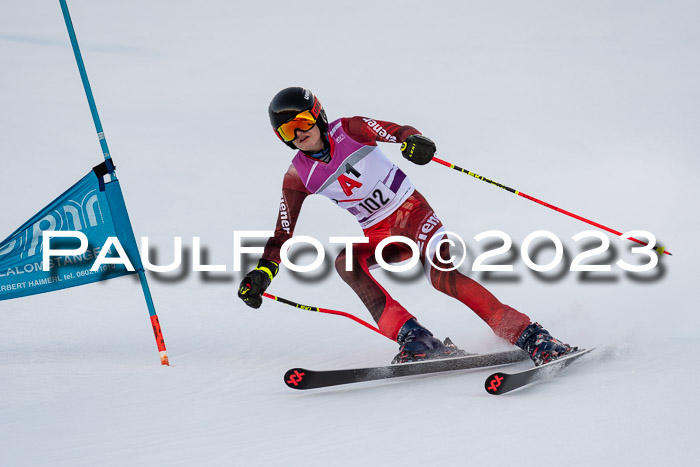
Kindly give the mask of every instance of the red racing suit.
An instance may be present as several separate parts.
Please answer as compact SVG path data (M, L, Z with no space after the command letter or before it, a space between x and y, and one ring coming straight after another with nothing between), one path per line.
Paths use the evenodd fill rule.
M492 328L495 334L513 344L531 321L527 316L502 303L481 285L456 270L444 271L431 267L428 258L445 270L451 264L436 260L435 246L444 234L444 228L432 208L399 168L389 161L377 146L377 142L402 142L411 134L421 134L413 127L361 117L340 118L329 125L330 162L324 163L299 151L284 177L279 213L274 236L268 240L262 258L279 263L281 245L292 236L304 200L310 194L322 194L355 216L369 239L369 244L357 244L353 246L352 271L346 271L346 250L342 251L336 259L336 270L361 299L385 336L395 341L402 325L414 316L400 304L375 280L369 270L378 264L374 256L375 248L382 239L397 235L409 238L419 246L420 256L430 283L438 290L458 300L471 309ZM411 249L403 243L390 243L383 251L383 259L388 263L401 262L411 257ZM439 258L449 258L449 244L443 242Z

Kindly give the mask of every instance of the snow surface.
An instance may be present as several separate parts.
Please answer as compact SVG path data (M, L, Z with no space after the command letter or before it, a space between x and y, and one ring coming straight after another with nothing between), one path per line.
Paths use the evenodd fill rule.
M171 259L174 235L191 250L193 236L200 236L210 263L227 265L228 273L191 273L191 262L178 273L148 276L173 366L160 367L143 298L134 277L0 303L0 465L696 465L699 454L698 367L694 349L700 336L697 237L700 51L699 4L688 1L586 1L305 2L143 1L97 2L72 0L69 4L99 110L137 236L149 236L161 264ZM571 344L607 349L562 377L503 397L488 396L483 389L486 370L300 393L285 388L281 376L292 366L321 369L384 364L395 354L396 345L346 319L309 312L270 302L257 312L247 308L234 295L241 274L232 272L232 230L267 230L274 225L282 175L292 154L270 132L265 107L279 88L301 84L318 94L331 117L363 115L414 125L437 142L441 158L619 230L646 229L672 251L652 273L568 273L539 278L513 253L514 274L473 274L503 301L523 311ZM0 228L4 237L102 160L58 2L4 0L0 22L0 151L2 155ZM509 233L517 249L529 232L546 228L562 238L571 257L582 249L570 237L589 226L436 164L418 168L401 159L397 145L384 148L413 180L447 226L465 238L472 254L485 249L472 236L494 228ZM506 348L474 314L407 272L400 281L380 272L381 281L432 330L472 351L485 352ZM282 271L269 291L299 302L352 312L369 321L360 301L330 268L310 279ZM311 199L305 204L297 232L324 240L333 235L360 235L356 222L324 199ZM611 236L614 253L599 260L630 259L629 246Z

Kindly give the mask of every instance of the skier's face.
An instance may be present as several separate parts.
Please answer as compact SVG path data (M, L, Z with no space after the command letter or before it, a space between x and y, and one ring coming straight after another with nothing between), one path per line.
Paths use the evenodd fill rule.
M296 130L296 137L293 141L293 143L299 150L310 152L317 152L322 150L324 146L323 143L320 130L316 124L312 128L304 132L300 130Z

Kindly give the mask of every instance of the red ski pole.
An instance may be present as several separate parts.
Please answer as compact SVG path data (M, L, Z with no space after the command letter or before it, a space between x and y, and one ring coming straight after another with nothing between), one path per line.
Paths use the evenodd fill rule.
M456 170L493 185L549 208L609 232L619 236L623 234L620 232L560 208L504 185L477 174L435 157L432 160L440 164ZM665 251L665 247L660 246L654 249L660 254L672 255L669 251ZM645 246L649 244L630 236L630 240Z
M347 317L364 326L384 336L384 335L378 328L351 314L345 312L333 310L318 307L306 306L271 294L264 292L263 296L267 298L275 300L294 307L306 310L329 314L337 315Z

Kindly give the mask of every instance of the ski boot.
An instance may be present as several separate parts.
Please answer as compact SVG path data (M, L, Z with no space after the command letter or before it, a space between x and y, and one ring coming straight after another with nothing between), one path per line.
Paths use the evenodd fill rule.
M515 343L516 346L526 351L537 367L538 366L548 363L572 352L576 351L579 347L572 347L554 338L538 323L531 323L523 332Z
M459 357L468 355L470 354L460 349L448 338L443 342L433 336L433 334L419 323L415 318L410 318L401 328L398 334L397 341L400 346L400 351L394 358L391 363L394 364L412 362L438 358Z

